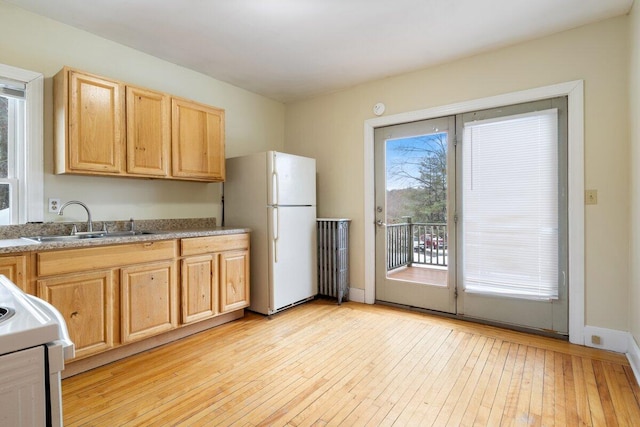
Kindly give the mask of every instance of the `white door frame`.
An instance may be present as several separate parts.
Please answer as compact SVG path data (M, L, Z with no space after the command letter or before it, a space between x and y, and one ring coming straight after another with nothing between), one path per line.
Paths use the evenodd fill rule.
M584 97L584 84L582 80L568 82L437 107L365 120L364 125L364 281L364 302L372 305L375 301L375 216L374 171L374 128L486 109L561 96L568 96L568 189L569 279L569 339L572 343L583 344L585 292L584 287Z

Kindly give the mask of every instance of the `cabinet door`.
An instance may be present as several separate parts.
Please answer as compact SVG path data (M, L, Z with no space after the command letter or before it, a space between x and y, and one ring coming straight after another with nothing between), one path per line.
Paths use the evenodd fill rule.
M191 257L183 259L181 273L182 278L181 282L182 286L182 323L186 324L212 317L218 314L218 255L204 255L206 256Z
M134 87L127 86L126 90L127 156L127 173L132 174L150 176L167 176L169 172L169 156L171 140L170 125L170 97L165 94Z
M221 312L228 312L249 306L249 251L230 251L220 254L220 304Z
M120 173L123 169L124 160L125 124L123 119L124 107L124 84L73 71L69 71L68 164L71 171L81 172Z
M224 110L214 108L188 101L172 98L172 175L178 178L209 181L223 181L225 176L224 123Z
M75 345L76 359L81 358L107 350L114 346L114 287L112 270L62 276L37 281L39 296L56 307L64 317L71 339Z
M12 256L0 257L0 274L5 276L23 290L23 291L28 292L26 279L27 277L26 256L22 255Z
M121 268L121 337L123 344L143 339L176 328L178 313L176 269L174 260L157 263Z

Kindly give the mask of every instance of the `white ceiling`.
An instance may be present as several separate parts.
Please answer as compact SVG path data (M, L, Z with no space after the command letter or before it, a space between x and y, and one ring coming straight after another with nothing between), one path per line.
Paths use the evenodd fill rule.
M205 74L248 90L283 102L295 100L426 67L627 13L634 0L134 0L4 0L9 3Z

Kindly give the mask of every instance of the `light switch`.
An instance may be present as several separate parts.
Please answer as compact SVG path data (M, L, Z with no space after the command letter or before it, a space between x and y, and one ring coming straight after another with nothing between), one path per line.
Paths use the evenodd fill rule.
M585 204L588 205L594 205L598 203L597 196L597 190L586 190L585 193Z

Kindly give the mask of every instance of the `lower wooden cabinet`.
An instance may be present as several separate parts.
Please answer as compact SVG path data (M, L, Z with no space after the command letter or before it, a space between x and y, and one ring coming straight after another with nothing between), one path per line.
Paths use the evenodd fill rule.
M75 360L84 358L176 328L178 323L177 241L159 241L40 252L36 253L37 295L54 305L63 315L76 350Z
M13 256L4 256L0 257L0 274L5 276L24 291L31 292L31 290L27 288L27 256L23 255L15 255Z
M220 254L221 259L220 280L220 308L223 313L232 311L249 306L249 250L242 250L227 252Z
M236 234L185 239L39 252L33 254L34 272L33 281L23 280L36 288L34 293L55 306L63 315L76 350L76 360L86 358L128 344L136 342L200 321L245 308L249 305L249 234ZM0 271L18 283L27 273L28 256L0 257Z
M186 324L202 320L249 306L249 234L237 234L236 235L214 236L185 239L181 241L181 255L189 255L182 259L181 289L182 322Z
M209 318L218 314L218 261L218 257L213 255L205 255L203 256L190 257L182 260L181 281L182 323L190 323Z
M114 314L114 308L116 296L113 270L100 271L66 275L37 281L38 291L39 296L55 306L65 319L70 336L75 345L76 358L81 358L105 351L114 347L114 331L117 330L118 319Z
M137 266L125 267L120 270L121 290L121 343L129 343L156 335L176 328L178 324L178 290L175 264L174 260L165 262Z

